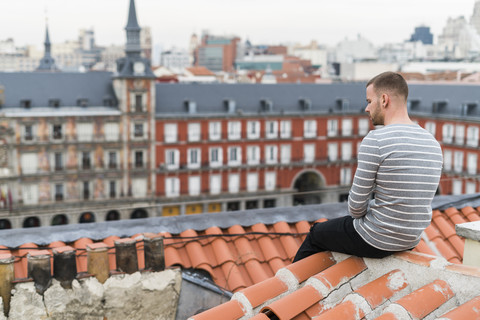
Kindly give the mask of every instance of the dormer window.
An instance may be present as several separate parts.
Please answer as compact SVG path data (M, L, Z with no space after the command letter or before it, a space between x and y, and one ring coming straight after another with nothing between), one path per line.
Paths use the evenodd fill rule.
M422 102L418 99L412 99L407 101L407 107L408 111L419 111L420 109L420 102Z
M189 114L193 114L196 113L197 109L196 111L197 106L195 101L189 100L185 100L184 103L186 109Z
M20 105L22 108L29 109L31 108L31 100L29 99L24 99L20 101Z
M113 100L113 98L109 97L105 97L103 101L104 106L112 106L114 105Z
M60 105L60 100L58 99L50 99L49 102L49 106L51 107L58 108Z
M433 102L432 107L432 113L442 113L446 112L447 107L448 103L448 101L443 100L441 101L437 101Z
M345 111L349 106L349 100L345 98L337 98L336 101L336 110L343 111Z
M88 99L86 98L81 98L77 99L77 106L83 107L87 107L88 105Z
M273 110L273 101L272 101L269 99L262 99L260 102L262 110L262 111L267 112L272 112Z
M305 111L311 110L312 106L312 103L310 99L306 98L300 98L299 101L300 108Z
M465 116L472 115L476 113L478 103L476 102L472 102L470 103L463 103L462 106L462 115Z
M236 101L232 99L225 99L224 102L225 109L226 109L228 113L234 113L236 108Z

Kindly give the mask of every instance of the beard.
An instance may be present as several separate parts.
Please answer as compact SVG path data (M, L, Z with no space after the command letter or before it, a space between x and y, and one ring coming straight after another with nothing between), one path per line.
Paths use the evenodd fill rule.
M384 116L382 112L381 106L379 101L378 101L374 111L370 113L370 117L373 125L375 126L384 124Z

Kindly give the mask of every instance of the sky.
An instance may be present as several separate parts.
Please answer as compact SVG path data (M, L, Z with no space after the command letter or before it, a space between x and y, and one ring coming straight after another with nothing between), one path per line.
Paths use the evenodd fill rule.
M313 40L332 47L345 38L354 39L359 35L367 39L377 46L387 43L398 43L409 39L416 26L425 25L430 27L435 41L443 29L449 17L455 18L463 15L469 22L476 0L295 0L135 0L139 25L151 27L154 47L166 50L173 47L187 48L192 33L200 35L204 29L215 35L237 35L244 41L248 38L252 44L289 44L293 43L308 44ZM41 49L45 36L45 23L48 18L51 43L58 43L77 39L79 29L94 28L96 45L107 46L111 44L124 45L126 36L124 30L127 20L129 0L0 0L0 40L13 38L17 46L35 45Z

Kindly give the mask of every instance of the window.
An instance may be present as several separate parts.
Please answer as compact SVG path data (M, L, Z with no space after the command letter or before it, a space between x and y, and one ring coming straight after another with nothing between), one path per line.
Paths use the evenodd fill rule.
M435 122L427 121L425 124L425 129L429 132L435 137L436 135L436 124Z
M168 197L172 197L179 196L180 192L180 182L179 178L174 177L170 177L165 179L165 196Z
M106 123L105 126L105 139L108 141L118 141L119 139L120 134L119 133L119 127L118 123Z
M87 170L87 169L91 169L91 157L90 152L86 151L87 152L82 152L82 169Z
M287 144L285 144L280 146L280 162L283 164L289 164L291 160L291 145Z
M240 182L240 178L239 174L229 174L228 177L228 189L230 193L237 193L239 192Z
M62 134L62 125L60 124L54 124L52 127L52 137L54 140L58 140L62 139L63 135Z
M144 178L136 178L132 179L132 197L135 198L143 198L147 196L147 180Z
M472 194L476 193L476 183L474 182L466 182L466 188L465 193L468 194Z
M336 136L338 132L338 120L334 119L331 119L327 121L327 136L329 137Z
M260 122L258 121L248 121L247 124L247 138L250 139L258 139L260 136Z
M477 171L477 154L475 153L468 153L467 158L467 170L468 174L472 175L476 175Z
M327 146L327 151L328 161L334 162L332 161L337 161L338 157L338 144L336 143L328 143Z
M36 153L24 153L26 154L22 154L20 159L22 172L24 174L30 174L37 173L38 167L38 157Z
M54 194L55 200L56 201L62 201L64 199L63 184L55 184L54 188L55 196Z
M453 139L453 131L454 129L453 124L444 124L442 128L442 139L444 143L452 143Z
M444 162L443 163L443 169L446 171L451 171L452 169L452 152L449 150L444 150L443 157Z
M347 118L343 118L345 119L342 119L342 136L351 136L352 134L352 119Z
M215 122L210 122L209 125L209 139L212 141L217 141L221 139L221 122L217 122L217 121Z
M165 161L166 167L168 170L177 169L179 168L179 150L175 149L166 149L165 152Z
M316 120L305 120L304 123L304 137L307 138L312 138L316 137L317 133L317 124Z
M58 152L56 153L54 153L54 169L55 171L59 171L63 170L63 154Z
M352 158L352 143L350 142L343 142L341 146L342 150L342 152L341 157L342 161L350 161Z
M201 149L197 148L192 148L187 150L187 164L188 168L199 168L201 165Z
M143 110L143 95L141 94L135 94L135 112L142 112Z
M83 184L83 199L86 200L90 199L90 185L88 181L84 181Z
M188 126L188 141L191 142L197 142L201 140L201 127L200 123L189 123Z
M135 123L134 126L134 138L143 138L144 136L144 125L141 123Z
M260 160L260 150L259 146L247 146L247 164L250 165L255 165L259 164Z
M114 180L110 181L109 182L109 188L108 193L109 191L109 197L112 198L116 198L117 193L116 188L116 181L112 181Z
M209 149L209 158L210 166L213 167L218 167L222 166L223 162L223 158L222 149L221 147L213 147Z
M231 140L237 140L241 139L241 122L239 121L230 121L232 122L228 122L228 139Z
M456 125L455 128L455 144L459 145L463 145L464 144L465 130L465 126L461 125Z
M24 204L26 205L37 204L38 202L38 185L36 184L30 184L26 185L22 185L22 199Z
M219 194L221 193L222 185L222 176L220 175L211 175L210 178L210 194L215 195L215 194Z
M290 138L292 133L291 122L290 120L281 120L280 123L280 138L284 139L285 138Z
M455 195L461 195L462 193L462 180L457 180L457 179L452 181L452 194Z
M237 146L233 146L235 147L228 147L228 165L231 166L236 166L241 165L241 148Z
M478 147L479 128L475 126L469 126L467 129L467 140L466 142L467 146L474 147Z
M144 166L144 158L143 151L135 151L134 156L134 167L137 168L143 168Z
M77 124L77 140L80 141L92 141L93 139L93 124L91 123L81 123Z
M463 161L464 153L461 151L455 151L454 154L454 172L459 173L461 173L463 170Z
M352 174L351 168L341 168L340 173L340 184L343 185L349 185L351 184Z
M166 123L164 127L164 141L167 143L172 143L177 142L178 137L177 136L177 124L175 123Z
M360 136L364 136L368 133L369 129L369 119L363 118L362 118L358 120L358 133Z
M117 167L117 153L112 151L108 152L108 168L111 169L116 169Z
M269 145L265 146L265 162L268 164L276 164L277 162L277 146L275 145Z
M315 159L315 145L313 144L304 144L304 162L307 163L313 163Z
M33 125L25 125L24 127L24 131L23 140L26 141L32 141L34 140L33 131Z
M250 192L256 192L258 189L258 173L254 172L251 172L247 174L247 191Z
M278 137L278 122L276 121L266 121L265 124L265 137L268 139L274 139Z
M189 194L191 196L196 196L200 194L201 187L201 183L200 176L190 176L189 175L188 180L189 186L188 184Z
M275 190L276 186L276 172L265 172L265 190L270 191L271 191Z

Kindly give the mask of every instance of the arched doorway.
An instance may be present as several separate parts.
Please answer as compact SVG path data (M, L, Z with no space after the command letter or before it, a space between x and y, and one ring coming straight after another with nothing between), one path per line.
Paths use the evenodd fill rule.
M323 180L319 174L315 172L310 171L302 173L296 180L295 179L294 188L297 192L293 195L293 205L302 205L317 204L321 203L321 196L320 192L314 192L319 191L323 188L324 184Z
M148 216L148 214L146 210L142 209L135 209L131 214L130 218L133 219L147 218Z
M10 221L7 219L0 219L0 230L3 229L11 229L12 227Z
M91 223L95 222L95 217L93 213L91 212L85 212L80 216L79 223Z
M40 225L40 221L38 217L29 217L25 219L23 223L23 228L39 227Z
M107 221L120 220L120 216L119 212L115 210L112 210L107 213L106 218L105 220Z
M51 223L52 227L54 225L63 225L68 224L68 220L67 216L63 214L59 214L59 215L54 216Z

